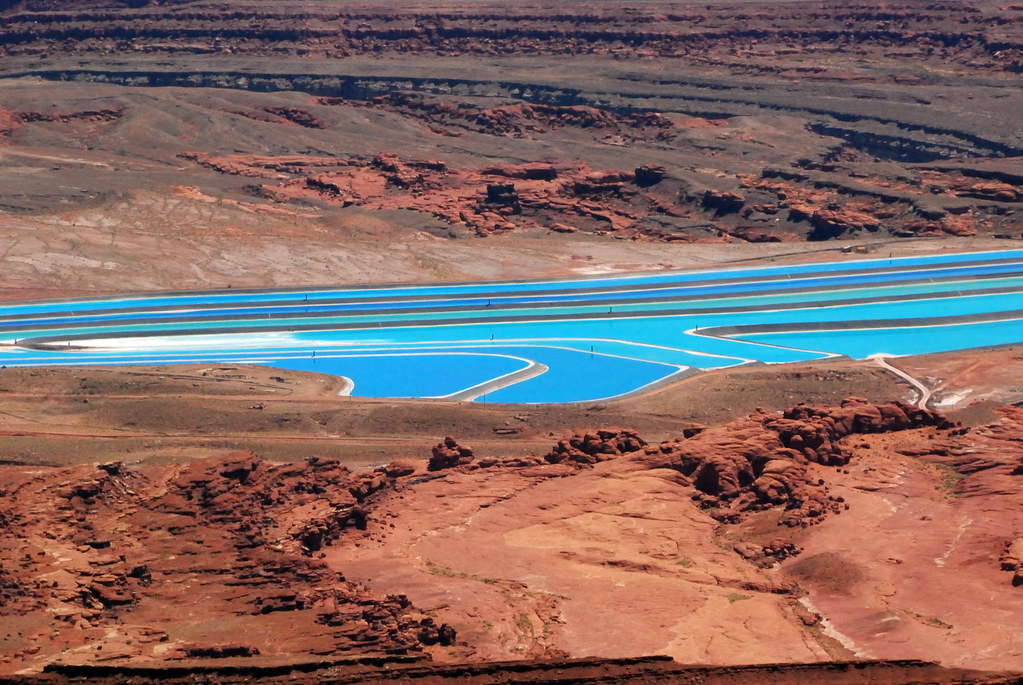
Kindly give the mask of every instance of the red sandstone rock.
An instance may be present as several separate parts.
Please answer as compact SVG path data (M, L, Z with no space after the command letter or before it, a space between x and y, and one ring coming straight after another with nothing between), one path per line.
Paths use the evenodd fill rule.
M398 478L408 476L415 473L419 466L415 461L407 459L398 459L387 464L383 469L384 473L391 478Z
M448 436L440 443L433 447L431 458L428 465L428 471L435 471L467 465L472 462L474 458L471 448L459 445L454 438Z
M308 128L326 129L330 127L330 123L324 120L303 109L294 107L265 107L264 111L276 115L300 126Z
M746 201L745 197L738 193L730 191L719 191L710 189L705 192L702 198L702 203L704 207L714 210L716 214L721 215L737 212L742 209Z
M486 190L487 194L487 202L500 205L513 206L518 206L518 194L516 193L514 184L510 183L499 183L495 184L487 184Z
M663 165L655 164L648 164L636 168L634 172L634 180L636 185L643 187L654 185L660 182L665 176L668 170Z
M647 443L632 430L602 429L593 433L577 434L562 439L544 458L548 463L555 464L565 462L582 465L590 465L619 456L641 450Z
M558 177L559 171L554 165L539 163L534 163L514 166L502 165L488 167L478 170L482 176L496 176L526 180L536 180L551 181Z
M105 109L101 110L92 110L65 112L20 112L14 113L13 118L20 123L43 122L54 122L67 123L74 120L81 120L97 122L108 121L114 121L123 117L125 111L118 109Z
M652 467L672 468L686 476L698 492L693 496L719 520L735 521L742 512L782 505L793 512L786 520L787 525L800 526L818 522L829 512L836 513L843 509L841 502L830 496L823 484L810 482L805 465L810 461L826 466L843 466L849 462L851 450L838 442L851 434L897 431L926 425L946 429L952 426L939 414L898 403L875 405L860 398L849 398L839 407L815 407L800 405L785 412L782 417L755 415L720 428L706 430L646 449L643 460Z
M244 483L252 472L258 467L259 461L253 453L241 453L236 456L235 454L230 455L233 459L225 464L220 471L220 475L226 478L236 480L240 483Z
M876 216L864 212L860 212L845 208L837 208L835 209L819 209L813 212L810 218L810 222L814 229L811 235L811 239L827 239L850 233L855 233L864 231L875 232L880 228L880 223Z
M1005 549L1000 558L1000 565L1002 570L1018 573L1023 569L1023 538L1017 538L1005 544Z
M417 654L428 644L450 644L454 633L417 612L404 598L379 596L343 578L309 555L351 533L364 534L376 498L387 493L394 481L384 472L352 474L335 460L313 458L294 464L268 464L243 451L229 455L227 460L196 460L179 466L127 468L113 463L54 470L25 482L18 498L0 497L0 525L5 531L15 526L19 534L0 537L0 623L42 615L64 642L77 644L95 628L94 647L106 646L95 657L162 659L243 656L268 652L304 656L337 652ZM244 644L227 644L210 627L226 622L245 639ZM179 647L156 649L169 636ZM118 652L117 640L127 640L132 649ZM54 554L36 554L42 543ZM284 652L278 640L289 634ZM153 624L167 627L164 632L150 629ZM32 505L31 518L20 510ZM55 657L42 649L40 659ZM81 658L93 659L91 647Z

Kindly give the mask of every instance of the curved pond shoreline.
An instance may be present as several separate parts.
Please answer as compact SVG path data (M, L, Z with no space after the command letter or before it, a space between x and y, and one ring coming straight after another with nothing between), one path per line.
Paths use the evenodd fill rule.
M570 280L324 289L295 289L164 294L99 299L20 303L0 308L0 364L11 366L220 362L249 363L328 373L352 379L354 395L374 397L440 397L526 403L595 401L624 395L687 372L754 362L779 363L845 355L862 359L872 354L901 355L1023 342L1023 251L1014 250L766 267L658 273ZM486 396L471 390L487 387Z

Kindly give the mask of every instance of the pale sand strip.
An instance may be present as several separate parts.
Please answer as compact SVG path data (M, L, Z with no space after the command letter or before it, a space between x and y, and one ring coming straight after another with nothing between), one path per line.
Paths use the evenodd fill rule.
M518 371L502 376L445 397L443 398L459 401L472 401L484 395L532 378L547 372L549 367L539 363L531 361L527 367Z
M889 356L884 354L875 354L867 357L874 360L878 365L911 384L918 393L919 397L916 403L921 409L928 409L928 405L931 399L932 391L923 383L909 374L893 366L887 362Z

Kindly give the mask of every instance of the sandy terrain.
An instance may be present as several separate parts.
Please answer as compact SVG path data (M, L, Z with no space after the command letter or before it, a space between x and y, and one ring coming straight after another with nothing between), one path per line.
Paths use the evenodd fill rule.
M937 11L899 5L884 12L800 3L755 7L726 3L699 10L666 2L618 17L613 7L591 7L566 17L543 7L494 6L456 9L445 5L321 7L315 4L223 2L129 8L101 2L69 8L36 0L10 4L0 16L3 92L0 99L0 250L5 264L3 298L53 297L138 290L537 277L720 264L801 252L832 258L840 246L862 245L873 254L1005 247L1021 235L1015 211L1022 198L1017 162L1023 143L1013 122L1022 109L1015 83L1019 62L1018 8L981 3ZM225 43L224 24L236 33Z
M955 353L906 358L894 361L899 367L927 385L932 392L931 407L945 411L992 403L1019 403L1023 389L1013 381L1020 377L1020 365L1023 361L1015 348L1000 350L993 350L980 354L974 353Z
M667 439L689 424L719 422L741 417L761 407L782 408L799 398L815 402L836 402L851 393L879 400L894 396L911 399L912 393L889 374L866 362L833 362L820 366L749 367L697 375L642 397L579 405L529 406L338 397L339 379L314 374L240 365L149 367L121 370L106 368L0 369L0 430L8 463L64 465L106 460L160 463L220 454L226 449L247 449L267 459L283 461L301 459L311 454L338 459L353 467L375 467L393 458L422 457L424 447L452 432L471 442L479 455L497 457L534 455L548 448L552 438L568 429L584 429L596 424L631 425L652 439ZM77 448L68 450L69 439Z
M340 398L338 378L231 365L117 369L0 369L0 681L7 682L372 682L400 676L409 682L694 682L1019 682L1023 565L1020 350L1012 348L886 360L914 382L873 361L744 367L702 374L617 402L547 407ZM0 301L73 297L138 291L533 278L1012 248L1021 240L1023 6L982 0L955 4L816 2L682 4L659 0L625 11L613 2L584 4L192 1L7 0L0 13Z
M2 577L7 609L25 617L3 634L5 670L37 669L44 663L132 665L218 654L265 664L263 655L299 661L309 655L348 653L430 655L435 662L665 655L687 664L801 663L855 658L936 660L948 667L1000 672L1017 669L1021 657L1014 627L1023 562L1016 555L1023 455L1018 449L1023 413L1006 407L991 425L964 429L908 405L876 405L859 399L842 407L762 413L650 445L611 430L540 456L477 457L453 441L433 449L433 459L401 459L376 472L348 470L323 458L275 465L245 451L199 459L67 467L5 466L3 521L20 532L7 540ZM194 587L189 612L169 614L183 586ZM351 604L375 606L372 617L352 618ZM421 626L452 630L451 637L426 637ZM801 446L826 435L815 451L796 451L796 434ZM308 621L299 638L278 631ZM748 458L755 482L738 474ZM955 599L933 587L955 585ZM47 627L46 614L67 617Z

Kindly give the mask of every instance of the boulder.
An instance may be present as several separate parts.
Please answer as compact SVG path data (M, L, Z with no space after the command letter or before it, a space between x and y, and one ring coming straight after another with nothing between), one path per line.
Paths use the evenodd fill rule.
M224 463L219 472L221 476L230 480L235 480L243 484L247 481L251 473L256 470L260 462L258 458L251 452L244 452L228 455L228 461Z
M1005 571L1017 571L1023 568L1023 538L1017 538L1007 543L1004 551L1000 558L1001 569Z
M666 175L666 167L658 164L650 164L637 167L634 172L634 182L637 186L644 187L648 187L659 183Z
M419 466L414 460L406 459L398 459L392 461L383 467L383 471L389 478L398 478L413 475Z
M723 215L738 212L745 204L746 200L744 196L736 192L708 189L704 194L702 200L702 204L704 208L714 210L716 215Z
M508 206L512 206L518 203L518 194L513 183L496 183L494 184L488 184L486 188L488 203Z
M450 646L454 644L456 640L456 630L446 623L437 626L432 618L429 617L422 620L418 638L421 643L428 646L433 645Z
M453 437L448 436L440 443L433 447L431 459L428 464L428 471L436 471L469 464L474 460L472 449L458 444Z

